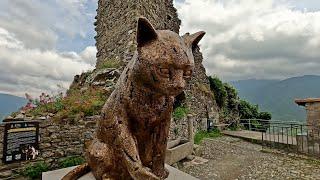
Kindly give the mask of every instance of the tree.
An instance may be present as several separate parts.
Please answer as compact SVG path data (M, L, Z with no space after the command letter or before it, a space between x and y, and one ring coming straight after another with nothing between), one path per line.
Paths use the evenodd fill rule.
M227 96L226 101L226 108L229 110L233 110L238 109L239 99L238 94L235 88L231 85L227 83L225 83L223 84L226 91Z
M260 112L257 118L257 119L270 120L272 119L272 117L271 113L267 112Z
M257 118L259 113L258 110L258 105L252 105L248 102L244 100L240 100L239 109L240 119L253 119Z
M220 79L218 77L214 76L215 77L209 76L209 80L210 86L211 91L213 91L217 105L221 108L223 108L225 106L227 97L227 93L224 85Z

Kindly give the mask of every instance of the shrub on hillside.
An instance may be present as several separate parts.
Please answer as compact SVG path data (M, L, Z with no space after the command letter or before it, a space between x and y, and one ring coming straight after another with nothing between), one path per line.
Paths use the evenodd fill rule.
M114 59L109 59L105 61L99 66L99 69L116 68L117 69L121 67L123 64L120 60Z
M209 77L210 88L212 92L213 90L214 95L217 105L221 108L225 106L227 98L227 93L225 87L223 83L218 77L214 76L215 77L209 76L208 79Z
M90 116L99 114L108 96L105 90L96 88L88 88L87 90L83 91L77 89L68 91L68 94L64 97L55 98L51 101L44 103L39 104L34 108L30 109L25 113L35 116L47 115L49 113L55 114L54 119L74 118L77 116Z
M257 118L259 114L258 109L258 105L253 105L249 103L250 102L244 100L240 100L239 109L240 118L243 119L253 119Z

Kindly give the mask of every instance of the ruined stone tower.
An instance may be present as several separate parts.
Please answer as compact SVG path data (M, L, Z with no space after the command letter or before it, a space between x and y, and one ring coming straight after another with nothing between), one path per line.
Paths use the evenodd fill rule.
M180 26L180 21L177 16L176 9L173 7L172 0L128 0L124 1L114 0L99 0L97 14L96 18L97 20L95 24L97 33L96 40L96 46L98 51L97 56L97 67L101 66L105 61L117 59L124 61L130 60L135 49L135 43L136 25L137 17L142 16L146 17L155 27L157 29L169 29L178 33Z
M97 56L97 62L96 67L99 69L105 62L117 60L125 62L125 63L131 60L133 54L136 49L135 39L137 18L140 16L144 16L154 25L156 29L169 29L175 32L179 33L179 30L181 22L178 17L176 10L173 6L172 0L128 0L124 1L114 0L99 0L95 25L97 34L96 38ZM187 107L190 113L194 114L195 120L194 125L196 129L205 129L208 118L216 120L218 115L217 108L213 95L210 90L208 80L205 73L205 69L202 64L203 57L198 47L194 52L196 66L193 77L190 82L186 91L180 98L182 105ZM186 136L187 124L186 119L172 122L172 132L174 131L171 136Z

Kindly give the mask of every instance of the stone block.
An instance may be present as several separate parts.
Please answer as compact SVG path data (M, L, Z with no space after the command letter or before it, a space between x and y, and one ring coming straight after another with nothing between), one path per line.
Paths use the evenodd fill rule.
M186 141L181 140L179 144L175 143L176 144L177 144L176 146L169 148L166 151L166 157L165 162L170 165L171 165L187 157L187 156L192 154L193 150L193 143Z

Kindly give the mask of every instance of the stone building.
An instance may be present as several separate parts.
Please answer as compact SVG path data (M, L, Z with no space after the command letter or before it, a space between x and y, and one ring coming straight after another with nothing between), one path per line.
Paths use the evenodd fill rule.
M305 99L296 99L295 102L297 104L300 106L304 106L306 109L307 114L307 118L306 121L308 125L319 128L320 126L320 98L309 98Z
M179 33L180 26L181 22L178 17L176 10L173 6L173 0L132 0L128 1L108 0L99 0L95 25L97 34L96 38L97 58L96 69L100 68L109 61L121 61L125 64L130 61L136 48L135 40L136 30L136 24L138 16L144 16L154 25L156 29L169 29L175 32ZM218 109L215 102L213 93L210 90L209 82L204 68L202 64L203 58L199 48L196 48L194 52L195 62L195 70L192 78L185 93L178 98L179 100L178 104L186 107L189 109L189 113L194 114L196 121L194 123L195 129L205 129L207 124L208 117L214 121L218 121ZM180 135L186 136L187 123L185 119L181 121L173 121L172 128Z

